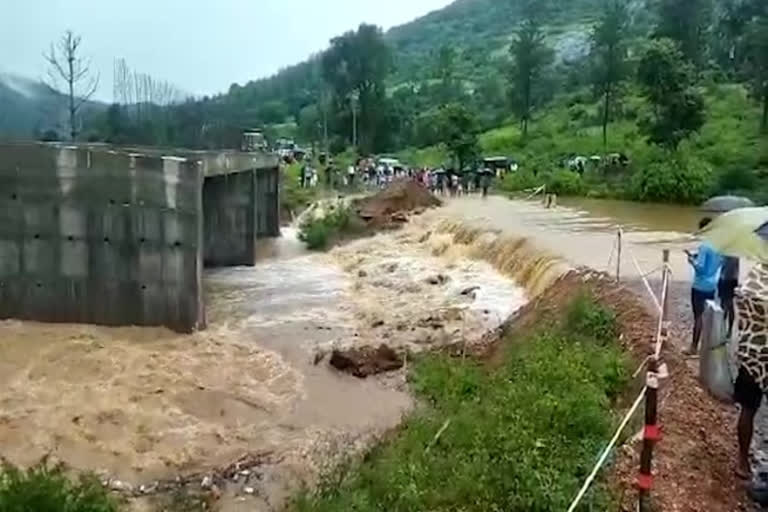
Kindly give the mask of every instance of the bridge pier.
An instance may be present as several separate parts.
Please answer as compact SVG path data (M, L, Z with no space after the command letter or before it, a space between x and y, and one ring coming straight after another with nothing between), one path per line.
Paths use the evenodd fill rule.
M278 168L253 170L209 177L205 179L203 187L204 232L204 265L211 267L254 265L256 256L256 242L258 238L279 236L280 230L278 214Z
M257 182L271 179L259 176L264 168L267 175L276 174L277 165L263 155L172 152L172 156L157 150L125 150L106 147L11 143L0 145L0 317L42 321L125 325L166 326L183 333L206 327L202 279L205 242L211 236L229 240L216 246L220 264L253 264L254 248L259 229ZM243 222L230 232L222 228L223 235L212 235L220 227L245 215ZM264 205L274 205L266 199L277 198L277 190L264 192ZM218 184L223 180L230 183L222 189ZM223 210L212 216L217 205ZM209 208L204 208L204 198L208 198Z

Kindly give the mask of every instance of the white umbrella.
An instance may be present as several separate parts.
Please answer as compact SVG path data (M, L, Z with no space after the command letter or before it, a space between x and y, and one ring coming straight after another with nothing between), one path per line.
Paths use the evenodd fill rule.
M768 206L758 208L742 208L731 211L718 217L708 226L699 233L705 240L709 241L718 252L728 256L741 257L768 264Z

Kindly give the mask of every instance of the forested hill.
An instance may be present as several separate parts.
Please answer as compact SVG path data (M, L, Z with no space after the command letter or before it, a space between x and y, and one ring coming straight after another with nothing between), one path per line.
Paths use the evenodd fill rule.
M507 95L504 84L509 62L509 45L521 20L521 11L526 0L457 0L445 8L434 11L409 23L391 29L384 36L392 51L394 66L386 81L390 94L404 85L423 84L435 79L438 52L443 48L451 48L455 76L463 80L468 89L482 88L489 107L501 106ZM320 102L324 86L320 54L308 60L286 68L273 76L243 84L233 84L228 93L211 100L218 111L218 117L224 117L240 126L264 126L278 130L275 134L290 134L291 130L302 140L315 136L302 129L302 116L317 117L304 110ZM551 45L561 60L575 60L585 56L590 27L603 2L599 0L548 0L548 8L545 22ZM632 4L643 5L646 0L635 0ZM485 119L490 126L499 119ZM287 129L281 133L281 126Z
M10 73L0 72L0 138L9 137L55 139L66 133L67 114L66 97L42 82ZM82 123L87 126L91 120L96 118L107 108L104 104L88 101L81 110Z
M393 46L400 61L409 61L413 59L428 56L444 45L450 45L469 52L484 51L503 53L504 46L508 44L520 20L523 0L457 0L445 8L430 13L413 21L389 30L386 37ZM551 25L569 25L593 19L601 3L601 0L554 0L550 2L551 17L546 22Z

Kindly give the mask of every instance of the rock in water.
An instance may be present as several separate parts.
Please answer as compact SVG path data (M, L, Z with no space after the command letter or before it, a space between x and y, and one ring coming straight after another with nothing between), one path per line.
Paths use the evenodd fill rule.
M476 291L480 290L480 286L471 286L461 291L461 295L464 296L469 296L473 295Z
M365 378L369 376L396 370L402 368L403 364L403 359L391 348L383 344L375 349L368 347L346 350L337 350L333 351L329 364L339 371L350 374L359 378Z

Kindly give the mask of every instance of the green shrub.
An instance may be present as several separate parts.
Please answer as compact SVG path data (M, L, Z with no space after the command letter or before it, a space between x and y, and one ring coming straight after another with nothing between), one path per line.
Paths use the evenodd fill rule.
M27 470L21 470L6 464L0 473L0 511L7 512L116 512L120 509L115 499L111 497L96 478L90 475L83 475L77 480L69 479L62 466L50 467L46 461Z
M632 183L632 195L634 199L644 201L677 202L693 204L705 200L713 190L713 174L709 165L698 159L689 157L680 152L673 153L669 152L664 160L652 162L642 167L635 173Z
M331 231L327 223L322 219L314 219L305 223L300 226L299 237L300 240L305 243L310 250L323 250L329 247Z
M565 169L560 169L553 173L550 177L547 183L547 191L563 196L574 196L583 195L586 190L585 184L582 178L578 173Z
M411 369L410 381L425 405L407 418L398 434L371 450L360 463L346 465L314 493L301 494L292 507L297 512L461 511L468 512L565 510L612 432L616 420L611 410L612 400L626 383L626 363L617 344L589 337L590 332L606 337L608 320L594 303L587 301L575 308L597 317L580 327L583 335L573 338L567 323L526 340L509 340L509 351L499 366L491 370L474 363L442 355L429 355L416 360ZM584 510L615 510L607 485L598 481L585 499ZM436 435L449 419L449 423L437 440Z
M568 309L565 321L565 331L571 333L581 336L594 339L601 342L607 343L615 340L617 333L617 327L614 313L608 309L596 303L594 299L588 294L584 294L577 297L570 305Z
M351 208L345 205L338 205L321 217L314 217L309 219L302 223L299 229L299 239L306 244L310 250L325 250L337 239L343 234L357 231L358 227L353 221L354 216Z
M499 182L498 187L502 190L509 192L515 192L532 189L536 188L544 184L542 177L538 176L534 176L532 170L526 168L507 175Z

